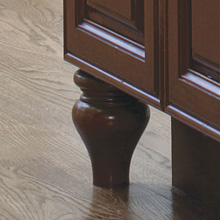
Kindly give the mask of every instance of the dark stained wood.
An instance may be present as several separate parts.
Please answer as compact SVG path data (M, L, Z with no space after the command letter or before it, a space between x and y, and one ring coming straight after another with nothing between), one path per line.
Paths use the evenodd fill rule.
M121 35L133 40L139 43L144 44L144 0L125 0L117 1L89 0L87 3L86 14L86 18L101 25L110 29Z
M79 135L73 126L71 118L71 110L73 102L79 97L80 91L72 82L72 75L77 70L75 66L63 61L62 51L63 31L62 25L63 21L62 1L56 0L0 0L0 142L0 220L17 220L98 220L102 219L109 220L191 220L219 220L220 216L204 207L200 206L197 202L173 189L171 185L170 118L171 117L151 107L151 119L134 153L130 171L130 177L131 183L128 189L120 190L109 190L92 186L92 178L91 167L88 155ZM146 96L143 92L142 97Z
M211 4L206 0L199 1L195 0L178 1L174 0L169 1L165 0L151 1L122 1L117 5L112 1L83 1L65 0L65 59L77 65L84 71L147 103L152 105L169 114L177 120L193 129L192 142L199 132L209 137L216 145L220 140L220 121L219 108L220 104L219 69L219 5L217 0L213 0ZM134 30L141 32L142 40L133 38ZM213 201L214 205L218 205L218 201ZM208 178L207 171L203 174ZM192 184L189 178L188 185ZM195 173L202 172L197 169ZM209 163L207 157L205 161Z
M95 186L110 187L127 186L129 183L129 171L131 158L138 141L147 125L150 115L149 108L135 99L115 88L94 78L82 71L77 71L74 78L76 83L81 89L83 93L79 101L77 101L73 108L73 121L85 144L89 153L91 159L93 171L93 182Z
M178 118L179 112L184 112L181 115L181 120L188 120L184 114L189 115L189 117L194 118L192 125L195 128L216 139L220 140L220 135L219 131L220 121L219 111L220 101L219 97L220 87L215 81L203 76L203 72L198 72L198 69L193 69L194 67L191 48L192 46L192 37L194 37L193 44L195 46L195 36L194 31L198 31L195 24L192 27L192 19L194 16L193 14L191 18L191 1L174 1L176 0L170 2L169 7L169 31L168 35L169 47L169 65L168 63L169 71L169 106L164 110ZM215 11L214 14L209 17L205 14L207 20L211 19L215 19L216 10L212 7L216 4L213 3L208 6ZM212 27L215 29L215 35L218 35L218 28L214 23ZM203 44L199 37L197 38L198 42L196 44ZM207 75L211 72L210 68L206 68ZM198 7L207 7L208 4L203 4ZM194 8L196 3L201 4L194 0ZM212 44L212 42L207 42L207 44ZM191 27L195 29L191 31ZM196 13L195 16L199 16Z
M104 26L94 23L87 19L85 19L86 7L85 3L74 1L64 1L66 9L65 18L65 29L66 33L65 42L65 55L69 54L81 58L85 61L97 66L102 70L109 72L114 76L132 86L134 85L146 92L146 90L158 97L158 81L154 80L158 77L158 62L157 43L158 26L157 22L158 10L158 2L152 1L145 1L144 6L140 8L144 11L144 25L151 28L144 28L144 41L143 45L138 43L133 40L128 38L125 34L121 34L116 31L111 31ZM130 33L130 29L127 29L126 33ZM73 16L74 13L78 16ZM134 74L136 72L139 74Z
M217 208L220 212L220 177L219 173L220 167L220 148L219 143L199 132L184 124L173 118L172 119L172 163L173 185L186 193L191 196L197 199L203 203L207 206Z
M110 1L106 0L87 0L87 4L91 6L96 5L97 5L96 7L100 6L104 9L102 10L106 9L112 12L112 13L116 13L126 18L131 20L133 16L132 9L133 11L132 5L133 7L134 0L124 0L120 1L114 0Z
M77 66L81 66L81 69L88 72L92 75L102 80L131 95L141 100L149 103L150 102L152 106L157 107L160 105L160 100L152 95L139 89L138 88L127 83L122 80L121 80L105 71L104 71L89 63L69 53L65 54L65 60L76 64Z
M173 110L174 108L183 113L180 118L184 119L186 114L193 118L193 127L204 132L211 137L219 140L219 131L220 117L218 117L219 101L219 94L220 88L217 82L219 78L218 67L219 67L218 56L219 22L216 18L218 10L218 5L217 1L213 1L206 12L207 1L203 0L201 4L197 1L170 1L169 6L165 0L159 1L145 1L144 6L144 48L125 38L126 34L118 34L119 26L113 31L106 29L106 24L97 24L85 19L86 9L86 4L81 2L74 10L74 1L64 2L68 5L65 16L66 20L65 25L65 30L67 30L65 44L65 59L78 65L83 69L93 75L117 87L142 100L155 106L176 117L181 114ZM205 56L201 54L196 58L192 48L202 45L205 38L206 47L211 48L215 45L215 52L210 54L213 49L207 49L207 56ZM109 8L110 15L114 16L113 7L112 3L101 2L102 8ZM200 16L207 21L202 29ZM199 14L196 10L198 4L199 11L206 11L203 15ZM71 16L76 12L76 19L75 23ZM207 33L207 38L199 34L200 29L203 34ZM127 10L131 10L130 5L127 1L124 5L129 5ZM208 35L211 27L214 34ZM138 4L134 0L133 7ZM208 43L208 39L215 44ZM100 1L93 4L99 5ZM75 25L78 28L71 28ZM209 62L207 57L210 56ZM135 17L143 17L140 15ZM211 21L212 25L208 25ZM112 19L117 23L117 20Z
M194 65L196 65L196 69L202 73L210 78L220 82L220 64L219 66L220 58L220 19L219 17L220 5L218 0L208 1L210 0L193 0L192 3L192 45L192 56Z

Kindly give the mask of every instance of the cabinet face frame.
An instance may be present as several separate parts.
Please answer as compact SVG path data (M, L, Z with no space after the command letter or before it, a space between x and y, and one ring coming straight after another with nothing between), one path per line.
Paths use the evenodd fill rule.
M169 105L165 111L170 112L175 115L179 114L178 117L186 118L185 114L178 113L178 109L191 117L195 118L195 125L199 120L201 130L205 130L210 134L216 137L220 135L219 133L220 117L219 111L220 107L220 102L219 98L220 92L219 83L209 79L193 69L192 62L192 45L191 40L192 36L191 23L191 6L192 0L170 0L168 8L168 24L169 28L168 33L168 37L169 47L168 45L169 55L168 67L169 71Z
M93 66L101 71L104 71L114 76L123 83L126 83L152 95L152 96L159 97L159 72L158 37L158 1L152 0L144 1L144 37L143 35L144 45L135 42L115 32L109 30L85 18L85 14L86 0L64 0L64 15L65 19L64 23L65 35L65 58L74 64L74 60L79 59ZM104 76L95 74L104 81L108 81ZM85 65L80 67L89 72Z

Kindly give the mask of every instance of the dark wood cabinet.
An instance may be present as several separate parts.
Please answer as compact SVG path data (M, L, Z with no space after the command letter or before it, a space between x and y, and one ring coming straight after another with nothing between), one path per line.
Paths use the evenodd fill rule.
M169 82L169 100L171 107L167 109L171 114L178 110L182 111L182 118L184 121L186 116L191 121L190 124L200 130L214 137L218 138L219 134L218 131L220 123L219 111L220 107L219 97L220 93L219 82L219 67L220 57L219 44L220 40L219 29L219 1L215 0L211 1L205 0L200 1L196 0L190 1L171 1L169 8L168 20L169 28L168 40L169 46L169 58L168 72Z
M137 1L133 0L111 1L106 0L102 1L83 1L85 0L71 1L66 0L66 10L65 55L67 60L72 61L76 60L85 64L85 68L88 63L95 73L96 69L100 74L92 74L108 82L106 75L110 75L114 82L121 84L125 83L128 86L133 86L145 93L149 93L149 97L154 100L154 103L159 107L159 97L158 64L159 60L158 51L158 4L153 1ZM103 75L101 71L107 72ZM88 72L88 69L81 68Z
M88 120L93 120L108 133L105 140L97 141L97 145L109 142L108 136L114 138L115 130L121 138L120 146L126 146L126 141L121 133L126 132L125 127L132 127L131 115L126 113L131 106L137 106L133 117L136 118L139 110L146 125L140 124L142 128L146 126L149 116L149 111L138 104L139 100L171 115L172 119L173 153L173 184L193 196L215 206L220 203L220 186L220 177L208 174L216 174L214 168L220 168L220 134L219 130L220 126L220 89L219 85L220 77L219 67L220 63L219 30L220 25L219 8L219 0L121 0L117 1L101 0L64 0L65 54L65 59L80 67L80 71L75 75L76 82L83 92L80 103L74 111L76 125L90 153L92 158L100 158L92 162L96 178L101 179L104 171L95 171L102 156L101 147L94 151L94 142L88 134L88 128L85 121L81 119L90 116ZM120 175L124 169L116 170L113 162L103 166L108 172L109 178L105 176L105 182L94 181L96 185L111 186L128 182L128 178L120 179ZM109 111L106 117L102 117L107 123L99 123L91 111L84 116L85 108L99 112ZM115 143L115 146L107 144L106 148L119 148L124 150L108 152L120 157L125 154L126 150ZM198 165L203 159L208 169L203 174ZM116 125L123 120L126 125L119 133ZM138 138L142 133L135 135L135 141L129 139L135 146ZM117 161L117 166L123 166L125 159L122 159L121 164ZM204 154L210 153L211 157L204 159ZM120 118L113 113L114 111L119 113ZM189 174L189 169L190 165L193 171ZM119 106L125 112L118 111ZM192 163L184 166L183 162ZM112 130L112 122L116 128ZM194 153L201 151L199 156ZM204 141L197 142L198 138ZM128 132L131 137L133 132ZM181 154L183 159L179 160ZM204 188L208 186L209 190Z

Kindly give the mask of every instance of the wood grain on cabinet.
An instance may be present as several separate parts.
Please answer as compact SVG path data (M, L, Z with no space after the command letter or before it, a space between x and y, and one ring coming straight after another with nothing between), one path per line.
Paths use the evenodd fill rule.
M114 31L119 34L135 41L143 45L144 43L144 0L123 0L119 1L115 0L111 1L106 0L102 1L98 0L87 0L86 14L86 18Z
M191 32L192 62L192 68L197 70L202 74L206 75L210 79L220 82L220 39L220 16L219 12L220 6L219 0L211 0L213 1L205 0L192 0L191 11L192 14L191 19Z
M216 173L210 158L203 159L207 166L204 175L200 175L201 170L193 165L198 164L208 148L214 146L216 150L210 149L210 155L219 155L218 147L220 139L220 115L219 56L219 5L217 0L210 1L206 0L156 0L137 1L133 0L113 1L90 0L86 1L72 0L65 0L65 59L79 66L82 70L131 95L147 104L152 105L172 116L173 126L173 161L177 166L173 173L175 185L185 192L205 202L206 198L215 191L219 194L219 178L215 178L214 185L206 183L208 187L213 188L208 192L199 184L206 178L214 178ZM194 185L187 172L189 167L195 168L195 176L197 172L199 177L195 181L198 189L191 193L187 186ZM194 162L189 160L197 154L193 152L188 154L185 150L189 148L199 152L199 148L195 144L205 149L200 157L196 157ZM181 170L185 171L183 177L184 186L180 185ZM184 154L183 163L178 158L182 151ZM204 141L203 145L194 139L198 138ZM214 205L218 205L219 200L214 198ZM180 149L176 145L183 140ZM185 132L189 127L190 133ZM191 161L185 165L184 161Z
M99 74L94 73L94 70L89 72L105 81L108 79L100 72L104 71L110 74L123 84L128 84L144 91L157 98L159 93L158 70L158 64L159 60L158 53L158 2L153 0L145 1L122 1L128 7L125 11L121 9L117 9L115 13L109 13L116 7L107 1L71 1L65 0L65 7L65 59L74 62L88 63L85 65L80 65L88 71L88 66L93 66ZM140 37L139 40L134 38L133 34ZM95 9L95 13L91 12Z
M216 16L219 11L217 1L213 1L210 5L208 1L189 1L179 1L171 0L169 6L169 12L168 16L169 28L168 38L169 44L169 99L169 105L166 111L176 117L186 121L191 121L190 124L195 128L218 140L220 135L219 131L220 121L220 116L219 112L220 106L220 98L219 100L220 90L219 85L216 80L209 77L217 65L219 66L219 21ZM198 14L196 11L197 8L204 11L213 11L213 13L208 13ZM209 32L211 29L208 24L213 21L212 26L213 31ZM199 57L205 57L199 60L194 58L199 54ZM205 21L202 28L200 24L201 20ZM217 48L212 51L213 46ZM189 120L189 118L193 118L196 120ZM208 36L213 32L213 36ZM218 64L213 64L213 63L218 61ZM220 74L216 72L216 77ZM205 10L208 6L209 10Z

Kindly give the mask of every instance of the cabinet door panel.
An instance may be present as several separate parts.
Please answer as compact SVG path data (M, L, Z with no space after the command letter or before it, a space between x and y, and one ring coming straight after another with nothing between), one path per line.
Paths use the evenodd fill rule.
M202 71L202 67L200 70L205 75L209 74L208 77L213 79L219 82L219 67L220 53L219 48L220 38L219 33L220 23L219 0L211 0L213 1L205 0L193 0L192 3L192 57L195 65L196 63L198 69L199 65L201 66L205 67L210 68L210 71Z
M108 11L114 14L115 13L122 16L123 17L131 20L133 15L132 12L133 8L132 7L132 3L135 1L129 0L120 0L122 1L114 0L110 0L112 1L106 0L87 0L87 4L92 7L94 7L103 12Z
M219 81L219 36L219 20L217 14L219 14L218 0L208 1L210 0L180 0L182 1L171 0L169 6L169 12L168 16L169 26L169 32L168 36L169 42L169 101L171 106L173 106L196 119L200 121L203 128L210 126L210 133L214 132L217 135L220 123L220 118L219 111L220 101L219 97L220 93ZM211 131L211 127L213 127L215 131Z
M123 0L119 1L113 0L114 1L104 0L87 0L87 6L86 8L87 12L86 17L90 20L95 22L114 31L135 41L143 44L144 28L144 0Z
M157 28L158 14L158 5L157 1L151 0L123 0L119 1L95 0L65 0L65 50L66 56L74 56L98 68L107 72L122 81L133 85L142 90L146 91L155 96L158 96L158 58L157 48L158 42L158 32Z

